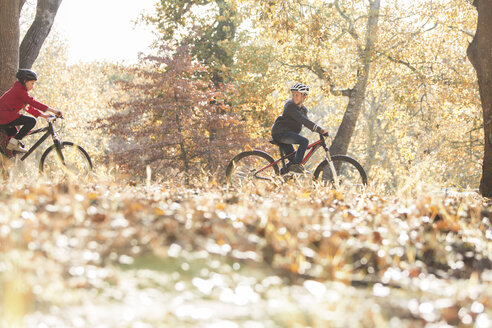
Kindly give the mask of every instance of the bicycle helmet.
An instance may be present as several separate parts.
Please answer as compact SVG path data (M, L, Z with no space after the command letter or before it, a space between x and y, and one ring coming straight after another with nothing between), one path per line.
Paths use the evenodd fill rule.
M16 77L20 82L24 84L26 81L30 81L34 80L37 81L37 74L33 71L29 69L19 69L17 73L16 72Z
M300 83L295 83L292 87L291 85L290 91L297 91L305 95L308 95L309 93L309 87L307 85Z

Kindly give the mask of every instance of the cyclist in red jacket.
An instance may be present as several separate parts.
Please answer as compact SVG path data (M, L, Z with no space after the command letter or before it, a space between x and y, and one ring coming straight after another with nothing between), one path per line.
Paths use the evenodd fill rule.
M273 139L280 143L283 153L288 154L294 152L294 148L291 144L299 144L294 158L289 161L286 166L288 171L299 173L307 172L301 164L309 142L308 139L299 135L303 125L314 132L325 134L326 130L308 119L307 114L307 109L303 104L309 93L309 87L301 83L295 83L290 89L293 97L285 102L283 114L276 119L272 127L271 131ZM287 172L280 172L283 174Z
M59 110L53 109L29 96L28 91L32 90L37 79L36 73L28 69L19 69L16 75L17 80L13 86L0 97L0 129L4 129L11 138L6 149L22 152L27 152L21 141L36 124L36 119L19 113L20 109L25 109L28 113L36 117L40 116L46 118L51 116L42 112L48 111L60 117L63 113ZM23 126L18 132L16 126Z

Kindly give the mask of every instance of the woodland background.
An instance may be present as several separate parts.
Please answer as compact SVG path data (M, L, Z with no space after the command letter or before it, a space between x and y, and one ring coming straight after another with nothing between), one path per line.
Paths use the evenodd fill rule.
M57 108L67 109L68 124L78 125L88 139L87 146L95 156L106 155L106 164L112 160L138 176L144 176L147 164L158 176L165 176L172 169L194 174L203 170L222 175L222 169L234 154L247 147L267 148L271 124L281 112L284 101L289 97L288 88L294 81L303 81L313 89L307 103L311 119L324 126L335 136L351 98L347 94L357 85L362 65L370 65L367 84L353 136L346 138L350 146L347 152L362 163L374 183L388 191L394 191L413 181L424 181L449 187L477 188L483 152L483 127L476 75L466 56L466 49L473 36L476 23L476 10L467 1L420 1L412 4L401 1L387 2L379 8L379 20L373 50L364 58L369 4L322 2L301 6L297 3L271 2L258 7L253 3L224 1L182 2L174 4L158 3L156 17L142 17L143 21L153 25L159 33L154 54L143 55L141 62L131 68L107 62L67 66L63 41L51 34L33 68L43 77L34 95Z
M490 326L491 237L490 204L476 193L481 175L484 139L482 114L475 70L465 55L477 24L477 11L468 1L275 1L217 0L213 1L157 1L154 15L141 17L141 23L153 26L157 34L153 53L143 54L138 64L128 66L110 62L67 65L65 40L52 30L32 68L41 76L34 97L65 112L63 138L84 145L96 164L95 173L85 181L46 181L41 177L32 183L35 168L28 163L8 169L0 194L0 275L3 325L56 327L65 326L121 326L121 311L128 311L123 326L338 327ZM288 87L299 80L312 87L307 103L311 117L335 137L333 149L346 152L363 164L371 183L365 194L342 194L299 180L276 186L228 190L224 185L224 167L238 151L255 148L276 152L268 145L270 127L289 95ZM25 13L20 28L26 32L34 14ZM160 307L162 311L148 312L151 305ZM317 136L303 131L313 141Z

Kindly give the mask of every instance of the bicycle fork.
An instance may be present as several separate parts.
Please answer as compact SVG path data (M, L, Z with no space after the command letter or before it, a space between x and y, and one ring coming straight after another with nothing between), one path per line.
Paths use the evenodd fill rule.
M332 174L332 177L334 181L335 188L338 190L340 186L338 176L330 154L328 149L325 145L325 159L327 162ZM324 173L325 172L321 173L324 174Z
M64 166L65 166L65 162L63 154L61 150L62 148L62 143L58 138L55 132L54 131L52 137L55 147L56 152L58 156L58 157Z

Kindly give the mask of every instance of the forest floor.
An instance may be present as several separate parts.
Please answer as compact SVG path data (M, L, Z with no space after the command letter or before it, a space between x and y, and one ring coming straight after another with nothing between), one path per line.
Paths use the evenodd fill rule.
M422 191L401 195L383 195L367 190L363 193L339 192L296 180L277 185L249 186L234 191L214 182L203 182L192 187L173 182L133 184L107 179L53 183L39 180L0 188L0 327L440 327L444 326L489 327L492 323L492 208L485 199L474 193Z

